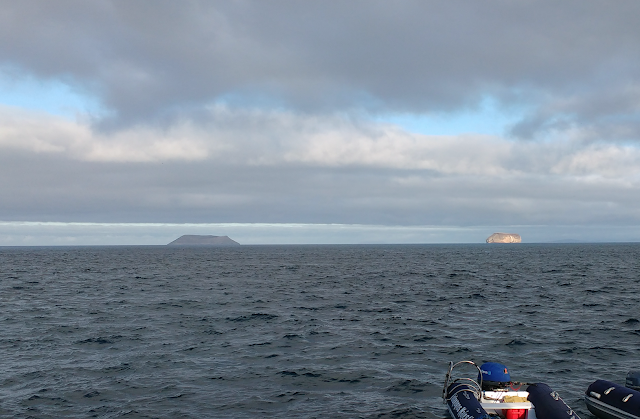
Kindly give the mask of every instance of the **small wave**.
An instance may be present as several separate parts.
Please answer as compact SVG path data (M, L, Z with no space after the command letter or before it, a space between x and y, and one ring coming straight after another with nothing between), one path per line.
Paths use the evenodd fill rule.
M279 315L260 313L254 313L252 314L247 316L247 315L235 317L236 318L227 317L226 320L231 321L238 322L242 322L256 320L272 320L280 316L277 316Z
M409 380L403 380L397 383L386 389L387 392L395 392L413 394L418 393L426 391L424 390L431 384L422 382L413 379Z

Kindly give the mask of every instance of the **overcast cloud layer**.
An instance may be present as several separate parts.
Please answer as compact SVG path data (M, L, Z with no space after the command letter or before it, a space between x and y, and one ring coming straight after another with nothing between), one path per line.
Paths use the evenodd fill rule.
M620 239L622 235L607 235L607 226L616 231L639 224L640 162L640 3L587 1L495 1L484 2L378 1L180 1L30 1L0 2L0 221L41 221L119 223L289 223L468 228L467 240L474 241L479 231L522 226L560 240L570 226L575 239ZM482 116L487 103L513 121L490 132L454 123L459 114ZM450 121L454 134L440 135L430 124L437 119ZM399 114L423 122L419 130L397 123ZM64 92L54 99L65 112L56 112L49 104L54 90ZM579 226L599 226L582 237Z

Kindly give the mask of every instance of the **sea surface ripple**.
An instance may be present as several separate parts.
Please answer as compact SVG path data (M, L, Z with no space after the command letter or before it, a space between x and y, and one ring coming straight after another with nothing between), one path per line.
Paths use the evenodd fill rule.
M514 245L267 246L245 246L234 248L108 247L0 248L0 417L39 418L445 418L447 413L439 395L449 360L499 361L509 366L513 380L548 383L584 419L591 418L581 397L588 384L599 377L623 383L628 369L640 369L640 244Z

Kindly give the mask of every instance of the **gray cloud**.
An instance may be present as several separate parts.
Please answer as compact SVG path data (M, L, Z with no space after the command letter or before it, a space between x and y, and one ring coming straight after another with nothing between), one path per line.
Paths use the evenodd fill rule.
M38 1L5 2L2 6L0 61L40 77L62 78L99 96L106 107L115 113L102 124L156 123L161 120L187 116L213 101L226 100L239 106L273 104L307 112L364 109L375 112L429 112L452 111L475 106L488 94L497 97L505 107L525 104L533 109L535 115L514 133L527 136L554 119L543 110L565 97L575 98L576 106L567 106L566 112L586 115L601 101L627 101L609 95L638 80L640 65L637 44L640 34L635 17L640 13L640 5L633 1L617 2L615 7L601 2L576 0L563 2L499 1L478 3L407 1L392 3L377 1L332 2L258 1L217 2L201 1L168 2L62 1L54 3ZM609 114L615 110L605 107L600 111Z
M228 164L218 161L146 163L99 163L60 159L54 155L37 155L18 152L4 152L0 159L0 211L5 221L181 222L346 223L392 225L452 225L463 226L528 224L532 225L621 224L637 225L640 220L637 210L638 183L622 179L597 179L566 176L525 174L518 176L441 175L432 171L369 167L351 167L257 166Z
M637 223L636 194L640 185L640 149L626 144L599 144L570 139L552 142L516 142L497 137L473 135L433 136L410 134L397 127L335 116L308 116L276 111L236 111L222 107L210 109L208 119L173 126L169 129L135 127L110 134L94 132L84 124L63 119L0 109L0 213L5 221L180 222L344 223L394 225L466 225L533 224Z

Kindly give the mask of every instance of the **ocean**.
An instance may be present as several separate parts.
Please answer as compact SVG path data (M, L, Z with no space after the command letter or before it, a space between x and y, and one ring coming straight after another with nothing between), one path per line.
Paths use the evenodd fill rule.
M0 418L446 418L446 409L440 397L449 360L498 361L508 366L513 380L548 383L584 419L591 417L581 398L589 383L599 378L624 383L627 371L640 368L640 244L563 244L479 245L244 246L232 248L178 248L154 246L0 248Z

